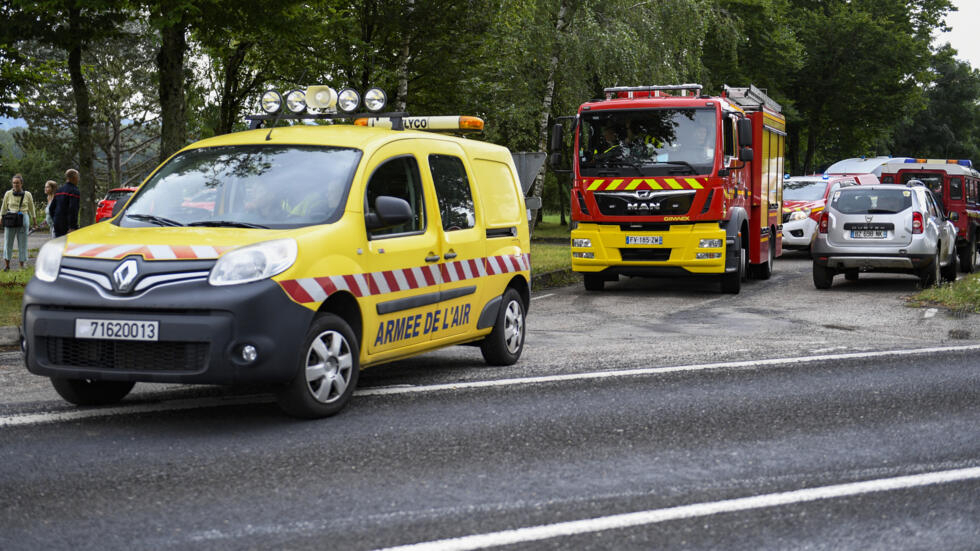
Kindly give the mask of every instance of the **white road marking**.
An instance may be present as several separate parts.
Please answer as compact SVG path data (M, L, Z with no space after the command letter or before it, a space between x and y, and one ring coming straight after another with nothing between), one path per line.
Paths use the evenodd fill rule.
M537 296L530 298L531 302L532 301L539 299L550 297L550 296L554 296L554 293L550 293L548 294Z
M980 479L980 467L960 469L834 485L713 502L709 502L578 520L420 543L388 548L383 551L463 551L518 544L590 533L728 513L854 496L870 493L900 490L960 481Z
M935 308L929 308L924 312L923 317L924 319L928 319L933 317L937 314L938 310Z
M433 392L528 385L561 382L645 376L679 372L692 372L725 369L758 369L783 365L794 366L798 364L842 360L928 355L945 352L980 351L980 345L956 346L870 352L862 352L726 362L678 366L630 369L479 381L412 386L401 385L361 389L354 392L354 396L384 396L406 394L419 394ZM43 412L0 416L0 427L19 426L109 416L243 404L271 402L272 398L264 394L229 398L188 399L149 404L51 412Z

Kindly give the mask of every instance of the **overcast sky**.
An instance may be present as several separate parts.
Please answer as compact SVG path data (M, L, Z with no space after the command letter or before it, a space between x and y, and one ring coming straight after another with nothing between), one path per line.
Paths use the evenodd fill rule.
M962 60L969 62L976 69L980 69L980 39L976 36L980 28L980 0L953 0L952 3L958 8L958 12L952 12L947 18L946 23L953 29L949 32L940 34L936 39L937 44L948 42L958 51L958 57Z

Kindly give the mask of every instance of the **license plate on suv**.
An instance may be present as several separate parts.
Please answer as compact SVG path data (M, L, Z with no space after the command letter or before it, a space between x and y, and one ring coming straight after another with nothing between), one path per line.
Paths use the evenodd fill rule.
M113 320L76 318L75 323L75 338L86 339L145 341L159 341L159 322L146 320Z
M862 239L868 238L873 239L883 239L887 237L887 231L883 230L851 230L851 238Z
M662 236L626 236L626 245L662 245Z

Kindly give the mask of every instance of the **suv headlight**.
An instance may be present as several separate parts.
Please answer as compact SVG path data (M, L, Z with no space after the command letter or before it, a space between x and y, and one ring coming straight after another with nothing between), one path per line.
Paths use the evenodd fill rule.
M209 283L216 286L241 284L272 277L290 268L295 262L297 255L297 245L295 239L280 239L242 247L229 252L220 257L212 269L209 278Z
M52 282L56 280L59 272L63 253L65 249L66 241L66 237L63 236L47 242L42 246L36 258L34 275L41 281Z

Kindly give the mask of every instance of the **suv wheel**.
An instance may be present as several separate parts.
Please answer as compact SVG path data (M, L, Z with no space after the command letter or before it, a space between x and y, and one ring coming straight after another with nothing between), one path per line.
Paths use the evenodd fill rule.
M940 255L938 251L934 255L932 262L921 270L919 275L921 287L926 288L931 286L939 282L941 276L940 267Z
M849 269L845 270L844 274L847 281L857 281L859 278L859 270L855 268L853 269Z
M941 269L942 279L948 282L952 282L956 280L958 267L958 257L955 250L949 256L949 260L947 266Z
M961 271L968 273L972 273L977 270L978 252L978 245L976 233L973 233L965 247L960 252L960 257L959 262Z
M814 263L813 262L812 271L814 286L818 289L829 289L832 285L835 273L831 268Z

